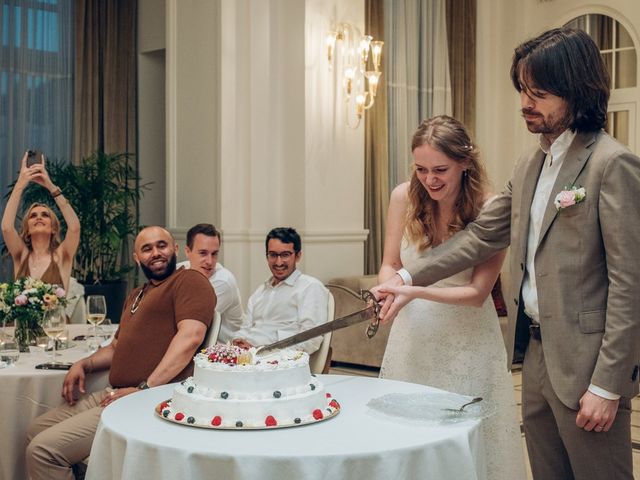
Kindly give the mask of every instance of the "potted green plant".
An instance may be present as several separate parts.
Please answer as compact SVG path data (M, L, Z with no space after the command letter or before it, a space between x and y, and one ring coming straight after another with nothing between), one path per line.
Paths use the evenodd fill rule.
M143 192L149 185L140 183L133 155L124 153L109 154L98 151L74 164L48 160L47 169L52 180L64 193L78 215L81 225L81 235L72 274L79 282L84 284L86 294L102 294L106 296L109 315L113 321L118 322L127 291L127 276L134 268L130 253L130 245L138 229L137 214L139 201ZM27 206L34 202L50 203L50 194L37 184L31 184L23 193L23 205ZM9 195L13 187L13 183L9 188Z

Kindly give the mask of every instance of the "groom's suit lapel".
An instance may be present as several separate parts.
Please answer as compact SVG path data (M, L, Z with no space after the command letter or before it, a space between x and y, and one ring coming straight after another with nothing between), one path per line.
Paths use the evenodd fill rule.
M537 150L533 157L526 166L522 176L522 188L520 208L520 217L522 235L519 240L518 246L519 250L519 258L526 259L527 245L531 206L539 176L543 166L545 158L545 153L541 150Z
M567 153L552 190L545 211L542 222L538 243L539 247L552 223L556 218L559 212L554 204L555 199L558 193L573 186L576 179L585 166L592 152L591 148L597 137L596 133L588 134L577 134L572 143ZM531 206L531 201L527 204Z

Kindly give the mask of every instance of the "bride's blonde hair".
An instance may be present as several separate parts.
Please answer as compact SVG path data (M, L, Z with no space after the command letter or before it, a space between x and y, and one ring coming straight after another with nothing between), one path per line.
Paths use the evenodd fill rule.
M465 165L466 169L462 176L460 193L455 205L453 218L442 238L446 238L463 229L469 223L475 219L483 205L487 182L486 172L479 158L479 151L472 142L469 133L461 122L449 116L441 115L423 121L414 134L412 140L411 151L426 144L442 153L452 160ZM417 177L414 164L412 170L408 195L409 202L405 220L405 236L409 241L417 246L420 251L433 245L436 232L435 214L438 203L432 199Z

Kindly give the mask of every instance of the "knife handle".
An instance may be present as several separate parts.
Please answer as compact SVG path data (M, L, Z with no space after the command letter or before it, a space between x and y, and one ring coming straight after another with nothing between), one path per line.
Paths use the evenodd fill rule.
M361 290L360 295L363 300L374 307L374 312L375 314L373 319L368 325L366 331L366 335L369 339L373 338L376 334L378 330L379 326L379 320L380 306L377 301L374 295L368 290Z

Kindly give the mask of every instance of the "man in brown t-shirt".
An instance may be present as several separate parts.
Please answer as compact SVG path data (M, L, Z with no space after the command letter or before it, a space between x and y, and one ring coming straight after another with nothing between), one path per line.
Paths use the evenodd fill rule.
M144 286L131 292L124 306L120 327L111 343L73 365L64 379L62 394L67 403L33 420L28 430L27 469L31 479L73 479L72 466L88 456L103 408L117 399L140 390L181 380L190 375L193 367L192 359L197 349L201 345L213 318L216 301L215 294L208 281L200 272L188 269L175 270L178 247L170 233L161 227L149 227L142 230L136 238L134 258L149 280ZM85 394L85 373L110 369L109 381L113 388L90 394ZM76 400L76 388L83 395Z

